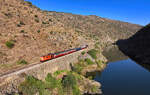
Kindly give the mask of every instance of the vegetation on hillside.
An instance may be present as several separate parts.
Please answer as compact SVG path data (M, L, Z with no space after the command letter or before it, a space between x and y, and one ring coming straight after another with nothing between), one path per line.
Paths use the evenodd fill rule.
M87 58L86 57L85 62L89 65L95 64L91 59Z
M50 74L48 74L44 81L39 80L32 76L27 76L26 80L22 83L20 84L19 88L19 92L22 93L24 94L22 95L33 95L38 93L40 95L53 95L54 93L58 95L81 95L80 91L77 84L77 79L75 75L73 73L69 72L63 79L57 79ZM71 94L68 94L69 93Z
M81 95L81 91L80 87L82 86L83 88L85 85L85 88L94 93L99 89L96 85L92 84L84 84L88 81L87 80L84 76L77 73L73 71L67 71L61 70L63 71L57 71L53 74L48 74L45 79L44 81L38 79L32 76L27 76L24 82L21 83L18 88L19 89L19 93L23 94L24 95L36 95L34 94L43 95ZM66 75L64 75L60 78L57 77L60 76L61 76L63 72L66 72Z
M9 42L8 40L5 44L9 49L10 47L10 49L14 47L15 43L14 45L15 42L11 40Z
M73 94L74 95L81 95L79 88L77 84L77 80L75 76L70 72L65 78L64 76L64 80L63 78L62 82L65 92L67 92L67 95L71 95L72 92Z
M23 59L21 60L20 60L16 63L19 64L24 64L24 65L29 63L25 60Z
M92 58L97 59L97 53L98 51L94 49L92 49L87 52Z
M87 67L88 66L92 65L97 64L97 62L93 62L91 59L87 58L83 60L80 60L76 65L75 63L72 69L72 71L73 71L79 74L82 74L83 69ZM100 65L101 65L101 64L100 63Z

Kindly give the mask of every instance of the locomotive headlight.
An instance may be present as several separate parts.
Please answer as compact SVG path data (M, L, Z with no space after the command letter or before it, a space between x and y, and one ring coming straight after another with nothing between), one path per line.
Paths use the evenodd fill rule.
M40 57L40 60L44 60L44 58L42 57Z

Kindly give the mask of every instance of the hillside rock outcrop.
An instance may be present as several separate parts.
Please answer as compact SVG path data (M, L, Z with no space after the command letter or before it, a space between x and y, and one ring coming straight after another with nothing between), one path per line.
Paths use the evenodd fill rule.
M137 33L128 39L124 40L121 40L117 41L117 45L118 45L120 50L125 54L131 58L139 63L141 63L150 64L150 24L148 24L148 25L139 30Z

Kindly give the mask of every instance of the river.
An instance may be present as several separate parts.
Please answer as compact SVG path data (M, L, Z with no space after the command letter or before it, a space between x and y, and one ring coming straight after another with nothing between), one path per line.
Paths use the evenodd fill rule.
M116 57L112 59L112 57L110 56L110 53L114 52L114 51L116 52L111 55L114 56L116 55L113 55L116 53L117 55L116 56L121 56L119 55L121 54L117 52L119 51L113 48L108 50L109 52L109 54L107 54L108 52L107 53L105 52L106 55L109 55L108 57L111 58L111 62L110 60L107 66L104 71L101 72L97 72L94 80L95 80L101 83L102 84L102 88L101 88L103 92L103 95L150 95L150 65L146 64L138 64L130 59L124 56L124 58L121 53L122 58L119 57L117 62L117 58ZM110 51L111 50L111 52Z

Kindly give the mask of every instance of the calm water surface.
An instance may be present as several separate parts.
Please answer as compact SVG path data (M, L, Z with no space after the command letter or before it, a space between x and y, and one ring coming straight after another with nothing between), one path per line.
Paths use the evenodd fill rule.
M97 73L95 79L95 80L100 82L102 85L102 90L104 95L150 95L150 74L149 69L150 71L150 65L142 65L138 64L133 61L129 59L126 60L125 60L114 62L110 62L105 70L101 73Z

